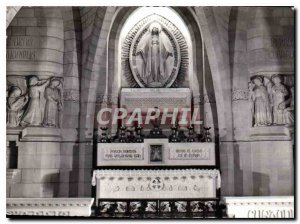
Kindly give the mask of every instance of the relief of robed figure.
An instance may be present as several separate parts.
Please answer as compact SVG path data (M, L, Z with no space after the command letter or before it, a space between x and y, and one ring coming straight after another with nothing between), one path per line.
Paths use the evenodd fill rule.
M143 62L141 72L141 76L145 82L151 86L156 87L162 86L162 85L168 77L167 72L169 66L167 62L168 57L173 57L172 52L164 41L162 37L162 33L160 24L155 22L150 25L148 37L141 46L138 50L136 54L141 56Z
M40 80L35 76L34 76L30 78L29 83L29 94L28 92L29 99L29 103L26 112L25 112L21 122L21 126L42 126L43 124L44 112L44 101L45 101L44 97L44 93L45 87L49 84L50 80L51 79L45 80Z
M24 107L28 101L28 97L26 94L22 95L22 92L20 88L16 86L14 86L10 88L9 95L7 101L7 127L15 127L19 126L20 121L24 111Z
M290 89L290 97L286 100L285 104L290 106L284 109L284 121L287 126L293 126L295 121L294 112L294 87L293 85Z
M267 90L267 89L263 84L263 79L258 76L253 79L253 82L249 83L250 98L252 102L252 109L251 109L254 119L254 126L263 126L270 125L272 124L272 120L271 107L269 97Z
M61 90L59 87L61 86L61 82L57 79L52 79L50 85L46 87L44 96L45 96L46 101L45 110L44 121L44 125L48 127L59 127L60 120L59 117L59 111L60 113L62 107L61 96Z
M288 90L285 85L282 84L282 81L280 76L279 75L276 75L272 76L272 81L274 84L271 91L272 104L273 110L273 123L277 125L281 125L286 124L285 118L284 111L287 107L287 104L286 97L290 95L289 94Z

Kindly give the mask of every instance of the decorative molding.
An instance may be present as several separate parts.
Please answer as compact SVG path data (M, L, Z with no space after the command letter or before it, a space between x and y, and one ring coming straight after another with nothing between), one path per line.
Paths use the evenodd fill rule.
M105 95L107 94L98 94L96 99L96 103L99 104L118 104L118 99L119 99L118 95L111 94Z
M223 201L227 208L226 210L228 217L233 218L294 218L294 196L254 196L252 197L223 197Z
M63 92L63 99L64 101L68 101L79 102L80 100L79 91L77 90L71 90L73 89L66 90L66 88Z
M159 199L178 198L216 198L216 190L221 187L220 172L216 169L208 170L194 169L162 170L117 170L94 170L93 174L92 183L93 187L97 185L96 199L119 199L123 198L142 199L161 198Z
M22 130L22 134L20 140L21 141L34 141L45 142L52 141L56 142L57 141L61 141L62 137L61 133L61 129L57 128L53 128L47 127L48 128L42 127L27 127Z
M247 89L236 89L232 91L232 101L236 101L240 100L247 101L249 98L249 90Z
M193 100L194 104L198 104L203 105L207 103L216 103L215 97L214 93L206 93L208 94L204 94L198 95L193 97Z
M163 98L159 97L155 98L149 98L133 97L129 97L125 98L124 106L125 105L130 105L130 107L136 107L147 108L148 106L155 105L159 105L163 104L167 107L168 106L178 107L184 105L186 105L187 99L184 95L182 98L169 98L171 97Z
M17 215L40 216L91 216L91 207L93 203L94 199L92 198L6 198L6 215Z
M255 76L260 76L265 77L271 79L272 76L274 75L278 75L278 74L282 77L283 81L283 85L284 84L291 87L292 86L294 86L295 80L295 74L294 72L286 71L263 71L259 72L251 73L250 78L251 81Z
M215 169L174 169L176 170L170 169L159 170L149 169L128 170L114 169L103 169L101 170L94 170L93 172L92 185L95 186L96 184L96 179L98 179L105 180L103 179L115 180L123 178L123 179L128 176L133 179L131 179L131 180L135 179L140 181L142 176L144 176L144 177L149 175L153 176L158 175L162 175L165 177L173 178L177 178L179 179L183 177L188 177L192 179L195 177L203 178L205 177L218 179L220 181L220 174L219 170ZM220 188L220 184L219 182L218 187L219 188Z
M139 108L145 109L157 107L160 109L165 108L190 108L191 106L191 93L190 89L186 88L123 88L121 92L121 98L120 105L121 107L125 106L128 110L128 108L132 109Z

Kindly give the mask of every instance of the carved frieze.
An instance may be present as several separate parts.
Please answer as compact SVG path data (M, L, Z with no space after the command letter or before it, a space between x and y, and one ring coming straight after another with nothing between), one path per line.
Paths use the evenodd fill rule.
M236 89L232 91L232 101L244 100L248 100L249 98L249 90L245 89Z
M97 198L166 198L194 198L199 197L212 198L216 196L216 191L220 186L220 174L218 170L190 169L184 169L180 170L95 170L93 173L92 184L97 186Z
M118 99L119 99L118 95L110 94L98 94L96 99L96 103L99 104L116 104L114 105L118 104Z
M6 215L17 215L40 216L91 216L91 208L94 198L75 198L77 199L71 198L6 198Z
M175 108L190 108L191 104L190 97L191 99L191 93L190 89L186 88L153 88L149 89L149 88L145 89L135 88L123 88L121 92L121 101L120 103L122 107L124 107L133 109L137 107L140 108L145 109L157 107L160 108L170 108L168 109Z
M78 90L73 90L69 89L71 90L64 90L63 95L63 99L64 101L68 101L79 102L80 99L79 92Z
M7 127L13 128L20 126L24 127L29 126L59 127L61 122L60 119L60 113L62 109L62 79L58 78L52 78L40 79L36 76L32 76L24 77L17 76L7 78Z
M224 197L223 200L227 207L226 212L229 218L234 218L294 218L294 197L290 196L268 196L266 197L260 196L258 197Z
M208 94L204 94L198 95L193 97L193 100L194 104L198 104L203 105L207 103L216 103L215 97L214 93L206 93Z

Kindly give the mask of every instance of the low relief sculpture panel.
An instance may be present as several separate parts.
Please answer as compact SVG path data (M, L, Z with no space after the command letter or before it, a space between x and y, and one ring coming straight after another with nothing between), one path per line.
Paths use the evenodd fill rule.
M248 83L249 91L249 98L251 102L251 111L253 119L253 125L256 126L281 125L285 125L289 126L294 125L294 86L288 82L291 86L289 86L283 83L283 76L275 74L270 78L259 75L253 77L251 81Z
M22 94L21 88L14 86L10 89L7 101L7 127L15 127L19 126L21 119L22 116L24 112L24 107L27 103L28 101L28 97L26 94Z
M17 78L11 78L13 82L8 82L7 107L7 127L14 127L23 126L21 127L31 126L60 127L60 118L59 114L61 110L62 106L62 88L62 84L59 78L50 78L41 80L36 76L31 76L28 81L28 86L25 81L25 87L21 85Z
M29 103L26 112L25 112L21 122L21 126L42 126L43 122L43 112L44 108L43 101L44 99L43 94L46 86L49 84L50 80L40 80L35 76L30 78L29 83L28 91Z
M271 106L267 89L263 84L263 79L260 77L255 77L252 83L249 83L250 95L251 99L253 103L252 104L251 111L254 118L254 126L260 126L269 125L272 123L271 110Z
M137 71L132 72L139 78L144 81L147 86L160 87L164 86L166 81L168 81L169 76L172 71L173 66L174 62L174 58L172 46L163 35L165 35L160 24L156 22L153 22L145 33L144 38L140 38L142 39L138 43L139 37L136 41L137 47L136 49L134 45L133 53L133 57L135 54L135 60L131 64L133 70L137 69ZM175 64L175 67L179 66Z
M189 63L188 58L188 48L185 39L182 34L175 25L163 17L154 14L144 18L133 27L127 35L123 44L122 45L122 72L126 79L130 87L162 88L171 87L178 87L184 81L187 76Z
M59 127L59 120L60 122L59 116L59 112L62 110L61 93L62 91L60 90L61 82L57 79L53 79L50 84L46 89L45 92L46 104L45 108L44 125L50 127Z

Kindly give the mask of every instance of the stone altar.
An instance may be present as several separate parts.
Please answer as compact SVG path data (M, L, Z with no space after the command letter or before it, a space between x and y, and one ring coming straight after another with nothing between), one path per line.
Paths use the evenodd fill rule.
M9 215L14 215L43 216L84 216L86 217L91 215L91 207L93 203L94 199L92 198L6 198L6 215L11 216Z
M178 169L174 170L93 170L92 186L96 186L96 199L151 199L158 198L162 199L171 198L214 198L218 195L216 193L221 185L220 175L219 171L215 169L211 170L199 169Z

